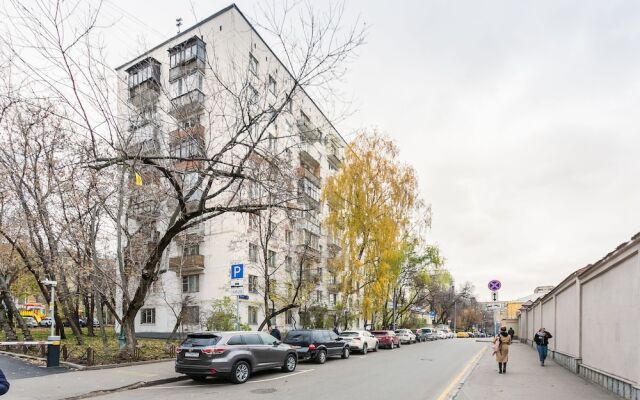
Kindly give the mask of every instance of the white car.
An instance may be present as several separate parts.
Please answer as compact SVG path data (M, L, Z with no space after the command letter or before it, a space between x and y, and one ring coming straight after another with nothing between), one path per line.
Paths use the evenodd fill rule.
M436 337L439 339L446 339L447 337L447 336L443 330L437 330L436 333Z
M395 331L395 332L398 337L403 344L408 343L406 344L416 343L416 335L409 329L399 329Z
M357 330L348 330L340 333L339 337L348 343L351 350L360 351L364 354L370 351L378 352L379 342L374 335L367 331Z

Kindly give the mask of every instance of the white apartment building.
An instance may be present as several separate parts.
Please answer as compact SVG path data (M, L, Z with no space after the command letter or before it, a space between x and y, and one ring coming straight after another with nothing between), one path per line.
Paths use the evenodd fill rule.
M199 145L207 153L216 146L216 138L224 133L223 127L218 132L209 109L220 109L220 98L212 78L214 74L237 76L239 83L249 76L251 82L263 82L250 88L259 97L275 95L277 88L290 77L285 67L236 6L231 5L117 68L120 97L118 113L121 119L130 121L131 143L141 145L142 149L154 148L162 152L193 154ZM161 334L172 331L181 304L186 304L182 327L184 331L203 330L212 301L229 296L236 303L230 287L230 266L241 262L245 267L244 285L249 299L240 300L240 320L255 330L264 318L265 312L260 291L259 241L255 217L244 214L224 214L181 234L165 255L161 273L136 320L136 332ZM301 203L318 210L308 212L290 223L284 221L269 249L269 262L275 265L285 265L274 278L278 291L285 291L284 284L291 269L299 260L300 250L304 248L306 280L315 285L305 299L303 308L279 315L275 323L285 330L302 326L300 312L316 306L330 313L341 300L335 278L327 271L327 259L340 247L322 231L320 222L324 214L319 199L322 182L339 168L346 143L323 113L306 93L300 92L288 105L288 110L279 114L270 134L274 147L290 145L292 138L297 143L286 151L298 173L293 184L298 187ZM196 133L203 143L195 144L191 139L180 141L185 130ZM155 222L139 221L140 225L149 223L153 232Z

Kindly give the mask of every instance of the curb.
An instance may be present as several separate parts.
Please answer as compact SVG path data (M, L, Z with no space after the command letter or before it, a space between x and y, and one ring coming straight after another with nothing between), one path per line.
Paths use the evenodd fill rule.
M0 351L0 355L7 356L15 358L31 360L43 362L47 362L46 358L29 355L10 352L4 351ZM77 370L82 370L86 368L84 366L64 361L60 361L61 366Z
M177 382L190 379L186 376L178 376L176 377L164 378L152 381L142 381L120 387L111 389L100 390L89 392L84 394L58 399L61 400L78 400L110 394L120 392L142 388Z
M454 389L449 393L448 400L456 400L457 396L464 385L466 381L469 377L474 371L479 364L483 357L486 351L485 347L481 355L474 364L458 383Z

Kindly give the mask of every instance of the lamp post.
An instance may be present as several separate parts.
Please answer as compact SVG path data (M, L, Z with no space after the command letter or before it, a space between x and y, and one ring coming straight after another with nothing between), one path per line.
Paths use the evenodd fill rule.
M55 335L55 289L57 285L57 282L46 279L40 282L46 286L50 286L50 299L49 310L51 321L51 327L50 336L48 336L47 341L51 343L47 345L47 367L59 367L60 343L60 337Z

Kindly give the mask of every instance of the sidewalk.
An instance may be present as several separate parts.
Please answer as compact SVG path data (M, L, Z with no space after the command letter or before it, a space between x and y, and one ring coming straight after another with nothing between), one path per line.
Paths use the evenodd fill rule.
M620 400L620 398L591 383L584 380L548 358L543 368L539 364L537 352L527 345L516 343L510 347L509 360L506 375L499 374L497 363L488 349L454 398L458 400L529 400L552 399L575 400Z
M162 362L115 368L67 372L67 373L14 380L10 382L11 386L10 390L7 394L7 399L24 400L48 399L57 400L72 398L78 398L91 397L90 393L97 392L111 391L131 386L142 386L155 383L159 384L184 379L184 375L174 373L174 360Z

